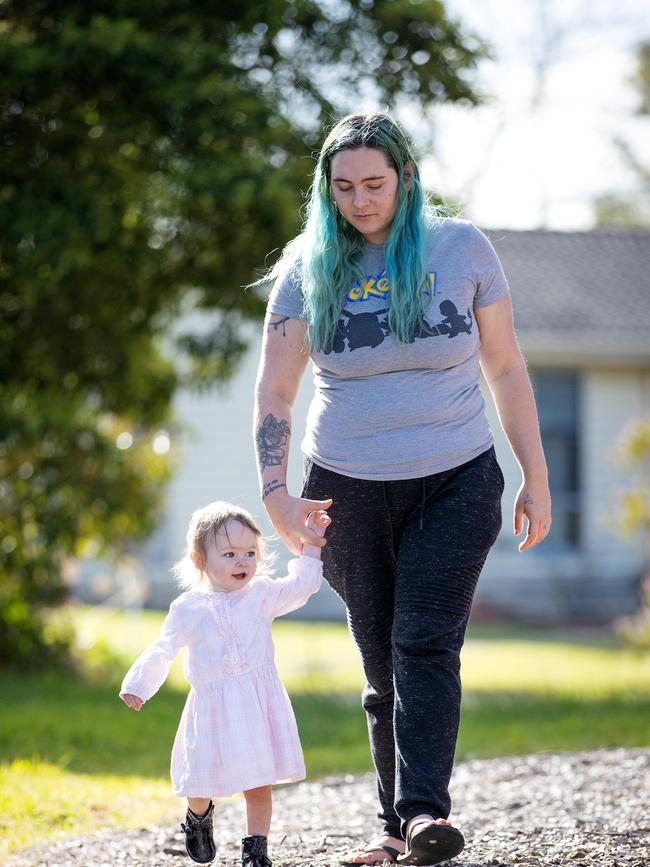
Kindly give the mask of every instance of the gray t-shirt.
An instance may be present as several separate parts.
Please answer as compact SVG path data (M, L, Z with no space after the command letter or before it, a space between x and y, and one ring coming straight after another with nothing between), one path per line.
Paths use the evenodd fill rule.
M432 229L427 256L430 304L425 313L425 321L410 344L397 344L389 330L387 320L391 288L384 271L384 245L367 245L362 259L364 280L349 289L332 352L312 351L315 394L309 410L302 451L318 465L344 475L362 479L385 480L416 478L451 469L481 454L493 444L479 383L480 339L473 309L490 305L509 293L507 281L491 243L473 224L463 220L443 219ZM298 319L305 319L297 267L275 282L267 307L273 313Z

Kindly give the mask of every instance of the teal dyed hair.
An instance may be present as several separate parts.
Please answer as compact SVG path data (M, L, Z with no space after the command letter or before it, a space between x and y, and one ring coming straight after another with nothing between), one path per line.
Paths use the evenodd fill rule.
M363 275L361 264L364 246L364 237L345 220L336 206L330 185L332 159L339 151L373 148L382 152L397 173L398 182L395 215L384 251L386 274L391 287L391 301L387 323L399 343L409 343L422 319L426 301L422 291L427 287L426 256L429 235L437 220L449 211L430 205L423 191L412 146L394 119L386 113L371 114L350 114L335 125L323 143L318 159L307 205L307 216L302 233L286 246L278 262L257 284L284 277L290 272L298 278L302 291L310 345L314 349L331 351L346 294Z
M411 145L395 120L385 113L348 115L335 125L323 143L316 167L307 207L307 216L303 232L285 251L281 261L298 268L311 347L331 351L346 293L362 277L361 260L364 244L363 236L346 221L338 211L331 192L331 163L335 154L345 149L373 148L383 152L399 177L395 217L385 247L385 265L391 288L391 304L388 316L389 326L397 342L408 343L423 315L424 305L423 291L427 279L425 261L428 236L439 214L427 201L422 189L417 166Z

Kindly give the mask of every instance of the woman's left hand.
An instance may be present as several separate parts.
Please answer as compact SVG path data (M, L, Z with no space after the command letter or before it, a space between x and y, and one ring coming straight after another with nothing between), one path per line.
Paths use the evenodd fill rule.
M525 539L520 544L518 550L522 552L537 545L548 535L551 525L551 501L548 483L544 481L535 483L524 480L519 490L515 501L514 512L514 535L519 536L524 528L524 516L528 521L528 525Z

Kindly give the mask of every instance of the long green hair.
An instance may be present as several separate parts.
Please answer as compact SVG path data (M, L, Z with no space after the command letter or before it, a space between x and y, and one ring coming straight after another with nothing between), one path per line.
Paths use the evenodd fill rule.
M317 350L331 351L345 297L356 281L363 277L361 262L364 246L364 237L344 219L336 206L331 189L331 163L335 154L346 149L372 148L383 152L398 175L396 212L385 247L385 265L391 291L391 303L388 315L389 326L396 340L401 343L409 342L422 317L425 306L423 292L426 286L426 257L428 237L439 213L426 201L412 147L396 121L386 113L348 115L334 126L323 143L315 170L306 210L307 216L302 234L286 248L281 259L269 275L275 277L293 267L301 284L310 345Z

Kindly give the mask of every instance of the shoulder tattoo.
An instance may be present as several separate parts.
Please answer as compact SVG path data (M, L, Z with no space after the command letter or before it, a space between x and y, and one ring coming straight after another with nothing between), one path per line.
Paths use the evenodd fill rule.
M282 336L286 338L286 330L285 323L291 318L287 316L276 319L270 319L269 322L268 332L270 332L272 328L276 333L281 326L282 328Z

